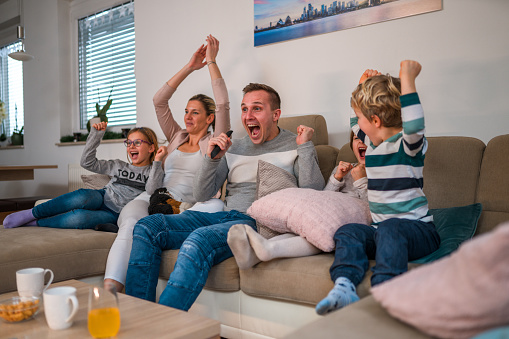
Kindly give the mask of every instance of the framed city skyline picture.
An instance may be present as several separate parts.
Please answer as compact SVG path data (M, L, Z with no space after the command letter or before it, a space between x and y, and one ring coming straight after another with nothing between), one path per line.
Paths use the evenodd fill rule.
M359 0L343 1L321 0L254 0L254 46L259 46L331 32L385 21L441 10L442 6L442 0Z

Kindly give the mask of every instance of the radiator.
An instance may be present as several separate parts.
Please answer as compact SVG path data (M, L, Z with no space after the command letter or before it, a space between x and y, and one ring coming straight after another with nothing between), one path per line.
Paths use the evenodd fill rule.
M82 188L86 188L82 180L81 175L86 175L94 173L89 171L83 168L78 164L69 164L68 167L68 190L69 192Z

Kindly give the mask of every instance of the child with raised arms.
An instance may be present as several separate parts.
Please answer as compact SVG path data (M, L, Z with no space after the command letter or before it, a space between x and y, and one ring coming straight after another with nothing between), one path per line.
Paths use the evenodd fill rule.
M440 239L428 209L428 203L423 190L423 174L424 158L428 145L424 133L424 115L416 89L415 80L421 69L421 65L415 61L405 60L400 63L399 79L368 69L362 76L359 84L352 94L351 103L353 111L350 121L353 132L368 146L365 158L365 162L368 181L368 198L373 225L348 224L338 229L334 237L336 248L334 261L330 269L330 275L335 284L327 296L316 305L317 314L324 314L341 308L360 299L356 293L356 287L362 280L368 268L369 259L376 259L376 264L372 269L371 286L377 285L407 271L408 261L415 260L435 251L439 247Z
M127 155L130 163L118 159L112 160L97 160L96 151L105 132L107 123L101 122L92 126L81 159L81 167L96 173L110 175L113 179L102 189L81 189L65 194L29 209L14 213L7 216L4 221L4 228L11 228L21 226L38 226L69 229L92 229L99 223L116 223L121 209L130 201L147 189L152 191L161 186L164 174L160 161L167 155L166 147L158 147L157 135L148 127L133 128L124 143L127 148Z

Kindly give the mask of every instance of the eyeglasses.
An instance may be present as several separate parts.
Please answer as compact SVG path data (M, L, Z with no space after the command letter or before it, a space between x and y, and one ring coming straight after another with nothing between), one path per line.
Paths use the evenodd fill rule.
M147 143L148 145L152 145L152 143L146 141L141 139L129 140L129 139L124 141L124 145L127 147L130 147L133 143L134 145L134 146L138 147L142 145L142 143Z

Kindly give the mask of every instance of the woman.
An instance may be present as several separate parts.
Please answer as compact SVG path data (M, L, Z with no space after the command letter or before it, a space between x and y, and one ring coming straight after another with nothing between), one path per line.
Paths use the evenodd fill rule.
M219 43L217 39L210 35L206 38L207 45L202 45L193 55L190 61L166 83L155 95L153 100L158 121L169 143L167 147L168 155L163 161L165 174L163 183L173 197L177 200L190 203L196 203L193 196L193 177L201 165L201 159L206 154L209 139L230 130L229 104L226 86L216 63L216 58L219 48ZM126 205L122 211L118 220L119 230L115 241L109 253L106 269L104 284L105 288L110 288L113 284L118 291L123 290L132 243L133 228L137 221L144 217L148 216L149 199L152 192L147 191ZM174 120L168 102L180 84L193 72L206 66L208 67L211 78L213 91L216 102L206 95L198 94L189 99L185 111L185 130ZM196 204L193 209L208 212L217 212L223 209L223 202L218 199L212 199L206 202ZM215 132L208 132L211 125Z

